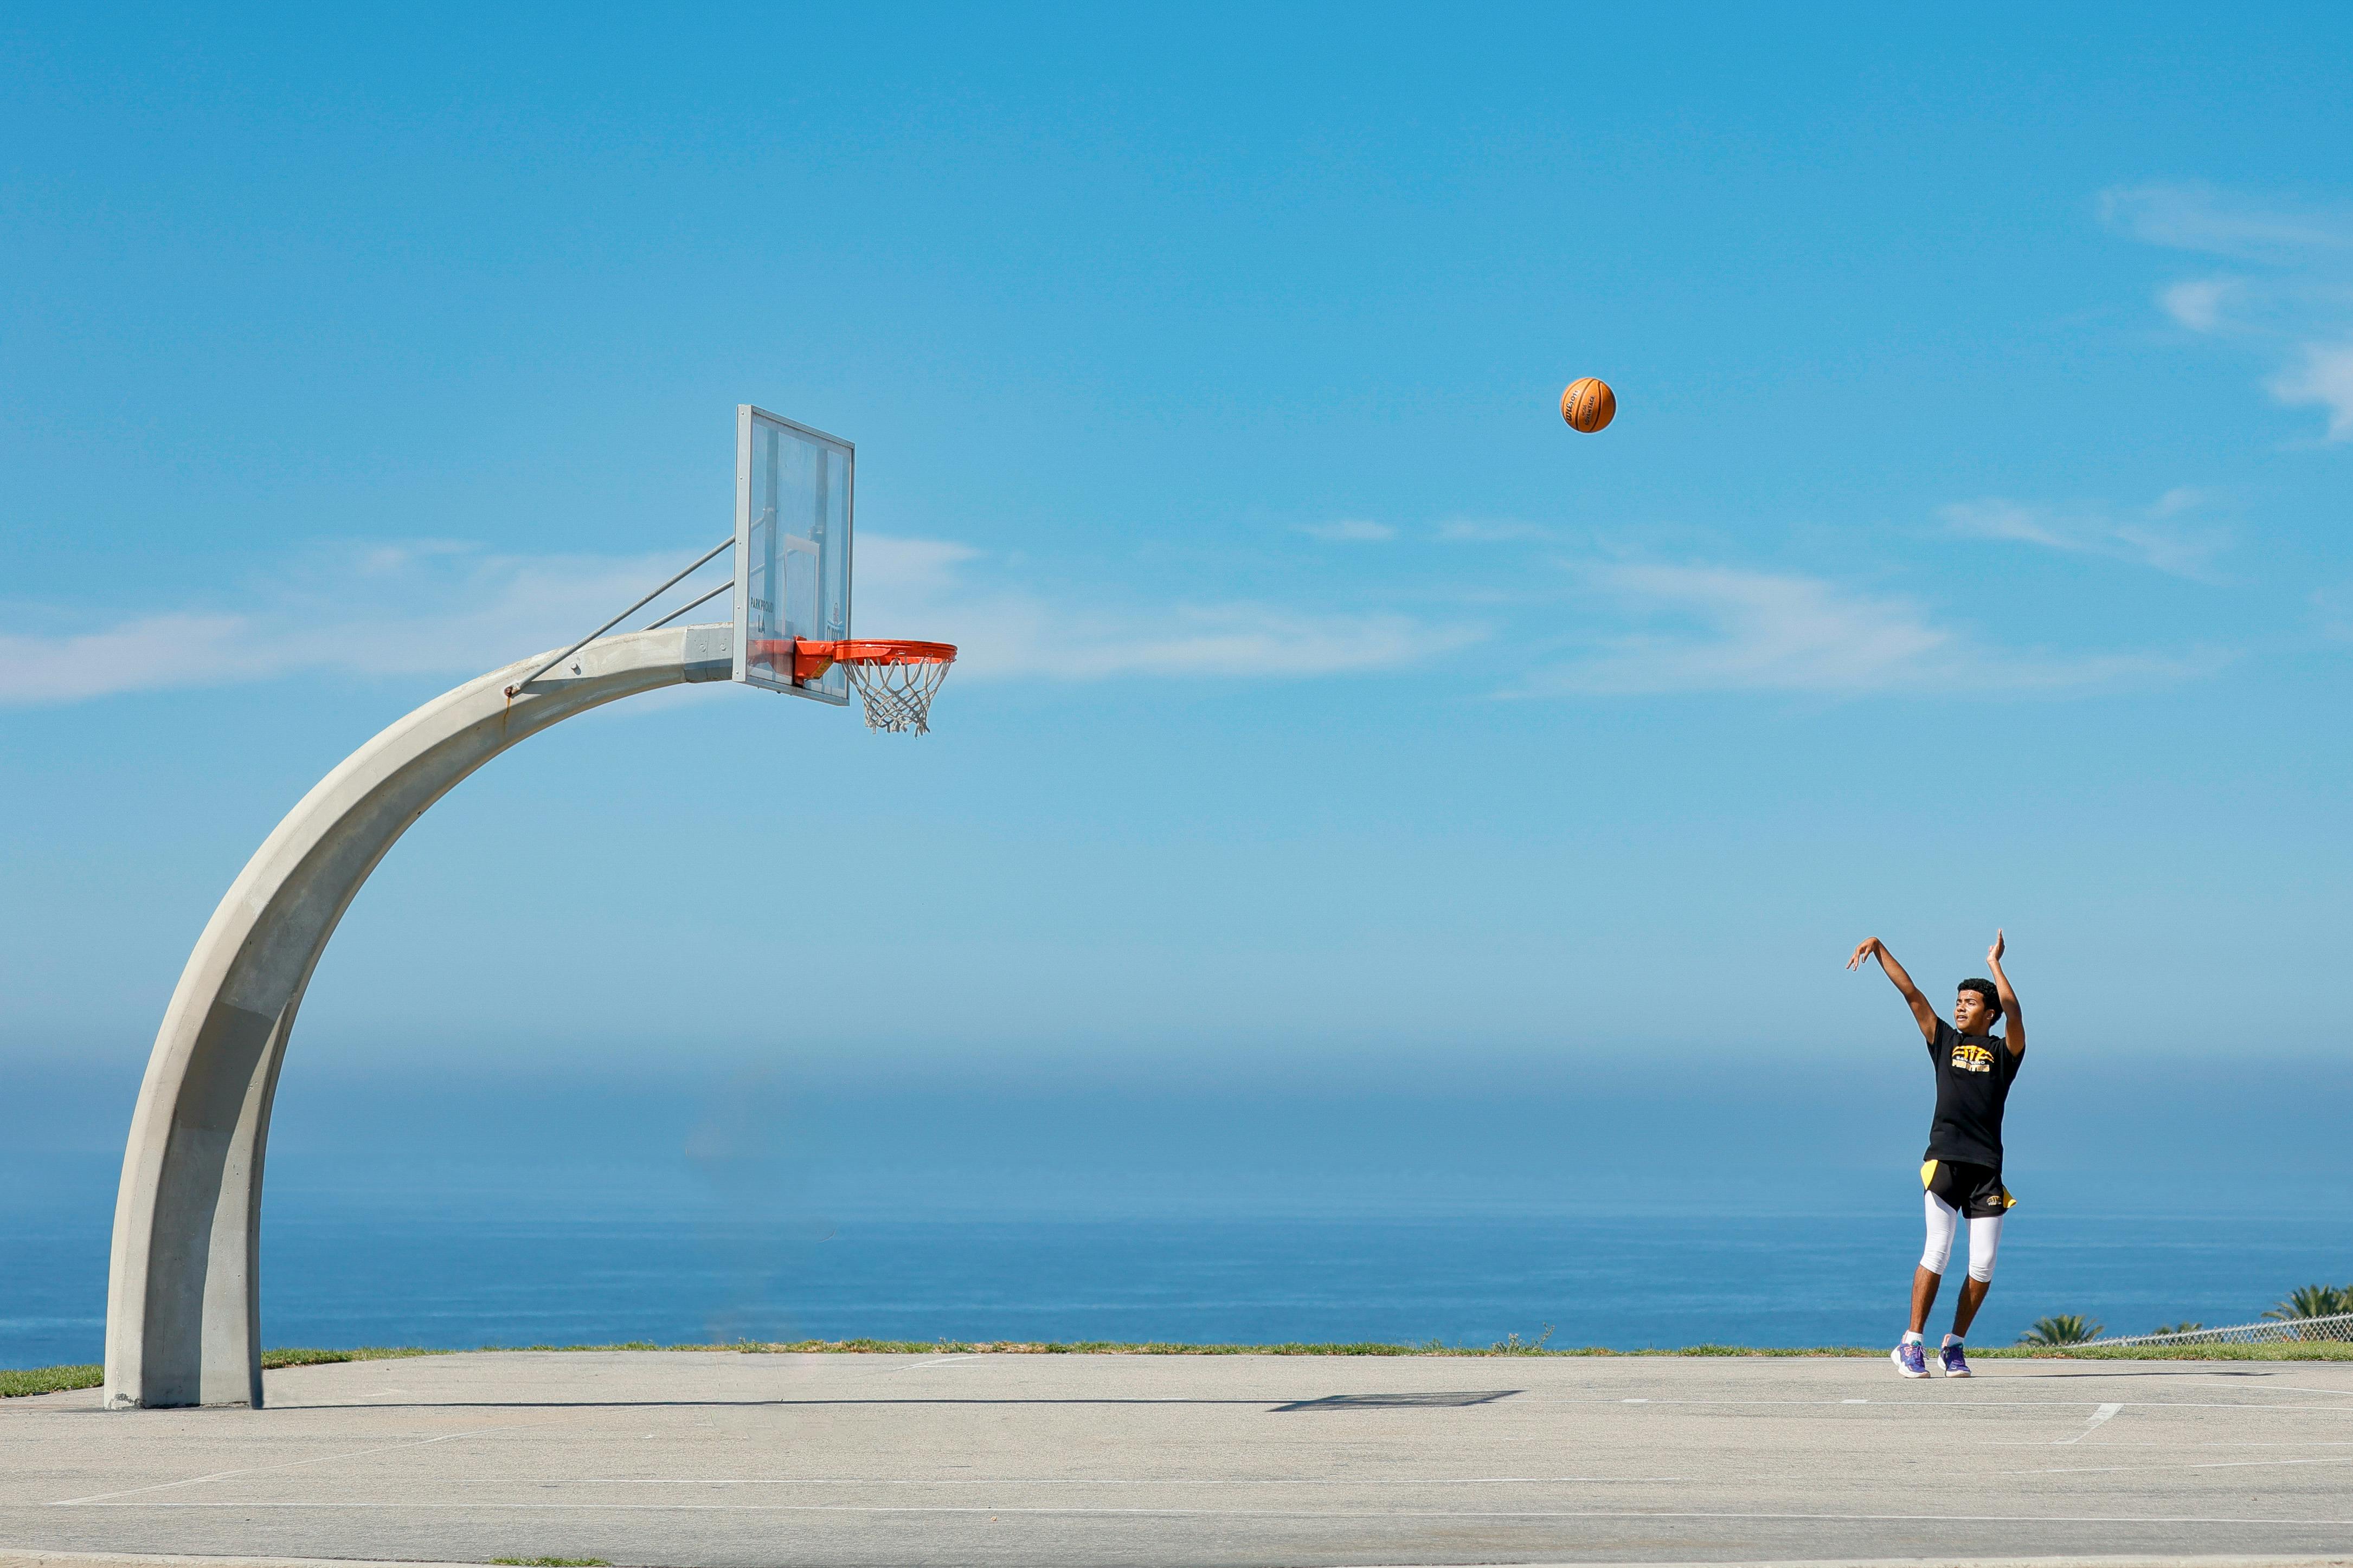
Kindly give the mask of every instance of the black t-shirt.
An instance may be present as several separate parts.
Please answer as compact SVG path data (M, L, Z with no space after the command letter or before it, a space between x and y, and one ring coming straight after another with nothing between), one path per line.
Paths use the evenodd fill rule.
M2001 1125L2007 1096L2022 1059L1997 1035L1963 1035L1940 1018L1927 1048L1936 1074L1937 1094L1935 1116L1925 1158L1978 1163L1999 1171L2002 1163Z

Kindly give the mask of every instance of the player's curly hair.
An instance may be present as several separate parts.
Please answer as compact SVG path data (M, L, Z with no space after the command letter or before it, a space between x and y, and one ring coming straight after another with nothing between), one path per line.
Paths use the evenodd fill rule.
M1957 992L1975 992L1980 994L1996 1017L2000 1017L2004 1011L1999 996L1998 989L1991 981L1980 978L1972 978L1962 981L1957 988Z

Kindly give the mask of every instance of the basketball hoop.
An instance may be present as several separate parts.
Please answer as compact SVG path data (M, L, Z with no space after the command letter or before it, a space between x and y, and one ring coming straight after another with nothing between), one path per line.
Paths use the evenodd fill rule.
M885 732L928 733L927 710L958 651L954 645L923 641L870 639L819 641L796 640L792 658L794 678L801 682L820 679L835 663L844 666L851 686L862 700L868 728Z

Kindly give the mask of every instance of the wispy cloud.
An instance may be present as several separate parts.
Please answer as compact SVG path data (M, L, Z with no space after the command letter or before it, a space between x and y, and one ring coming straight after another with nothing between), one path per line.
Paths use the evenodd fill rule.
M2173 321L2193 333L2240 342L2273 359L2275 367L2262 383L2279 403L2324 410L2328 441L2353 439L2353 205L2253 196L2200 184L2152 184L2109 190L2101 198L2102 214L2115 228L2144 242L2236 263L2240 269L2180 279L2159 290L2158 305Z
M291 572L254 585L230 604L177 606L126 616L18 605L0 640L0 706L65 703L132 691L222 686L317 670L364 676L433 673L460 679L576 639L677 568L671 557L521 556L423 540L320 551ZM1009 583L982 552L954 542L898 539L868 533L859 541L858 620L867 635L934 637L959 643L962 679L1038 678L1077 680L1163 676L1295 679L1405 667L1483 636L1476 623L1440 625L1398 613L1335 611L1250 602L1155 603L1075 595L1061 598ZM721 563L668 599L674 605L722 580ZM726 616L724 595L704 614Z
M1458 519L1440 522L1438 531L1439 539L1449 542L1504 542L1540 540L1553 537L1553 531L1539 524L1515 521Z
M2117 513L2100 504L2056 505L1993 498L1951 504L1939 509L1939 515L1953 531L1978 538L2011 541L2063 552L2131 560L2172 575L2211 581L2213 560L2232 542L2227 531L2186 521L2211 501L2204 492L2179 487L2146 507Z
M999 582L981 552L950 542L868 538L860 542L859 625L872 635L934 637L958 644L960 679L1017 678L1082 681L1129 677L1304 678L1404 668L1482 639L1486 630L1475 622L1436 623L1387 612L1324 612L1253 602L1147 604L1124 596L1054 596Z
M2283 403L2296 405L2317 405L2328 410L2328 438L2333 441L2353 437L2353 338L2341 342L2304 344L2298 350L2295 363L2271 376L2264 384Z
M2337 253L2353 258L2353 205L2253 195L2195 182L2113 187L2100 195L2101 214L2110 224L2145 242L2245 260L2295 264L2316 253Z
M19 610L17 629L0 634L0 705L69 702L119 692L185 689L269 679L302 670L338 670L354 674L480 673L537 649L562 646L594 626L677 567L664 559L500 555L435 541L321 551L286 574L254 587L235 605L174 608L124 617L51 609Z
M1340 542L1366 542L1388 541L1397 537L1398 530L1391 525L1366 520L1342 520L1326 522L1297 525L1297 531L1323 541Z
M2226 278L2207 278L2179 282L2161 289L2158 297L2161 309L2178 323L2198 333L2218 333L2226 328L2245 290L2241 280Z
M1514 695L1770 691L1848 696L1895 693L1989 695L2077 692L2175 681L2210 673L2225 660L2213 651L2181 657L2139 653L2078 654L2040 651L1984 640L1938 623L1924 607L1904 597L1864 593L1814 577L1715 565L1579 565L1577 573L1596 595L1641 628L1597 639L1588 651L1536 672Z

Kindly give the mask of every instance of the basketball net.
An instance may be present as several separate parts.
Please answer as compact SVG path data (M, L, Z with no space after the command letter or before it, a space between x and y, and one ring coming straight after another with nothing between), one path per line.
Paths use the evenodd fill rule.
M869 730L892 733L928 734L927 711L957 653L954 645L904 640L856 639L835 642L799 641L793 655L796 678L804 681L818 679L832 663L843 665L850 686L861 700Z
M933 698L946 678L948 661L906 663L850 663L847 666L849 683L863 703L866 722L870 730L886 732L928 733L927 714Z

